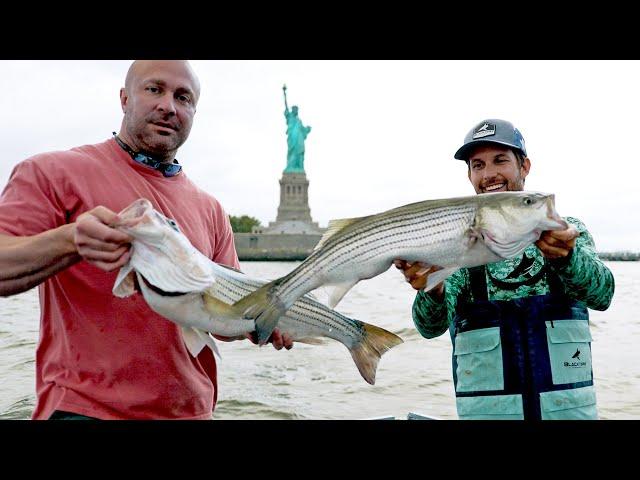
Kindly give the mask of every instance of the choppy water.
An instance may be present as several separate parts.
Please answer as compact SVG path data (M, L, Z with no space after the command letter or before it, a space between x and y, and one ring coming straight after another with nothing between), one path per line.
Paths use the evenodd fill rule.
M246 342L218 343L223 357L219 365L219 399L214 419L359 419L386 416L405 418L408 412L424 413L446 419L456 419L455 402L450 367L451 344L447 333L434 340L423 339L414 328L411 318L411 308L414 292L393 267L384 274L356 285L339 304L338 310L350 317L378 325L399 335L406 341L384 355L380 362L375 386L368 385L360 376L346 348L335 341L321 346L297 344L292 350L275 351L271 346L257 347ZM593 343L594 372L600 417L604 419L640 419L640 354L637 347L640 340L640 262L607 262L616 279L616 291L611 307L605 312L591 311ZM39 321L38 297L35 289L20 295L0 299L0 418L26 419L30 417L35 403L34 360ZM299 262L242 262L242 268L246 273L264 278L275 278L290 271Z

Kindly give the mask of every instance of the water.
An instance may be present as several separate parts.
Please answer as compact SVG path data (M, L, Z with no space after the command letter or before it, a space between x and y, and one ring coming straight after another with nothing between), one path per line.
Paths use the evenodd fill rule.
M362 379L345 347L334 341L322 346L296 344L292 350L275 351L271 346L258 347L247 342L218 343L223 358L219 365L219 394L214 419L360 419L387 416L406 417L408 412L424 413L446 419L456 419L455 402L450 367L451 344L447 333L436 339L426 340L417 333L410 318L414 292L394 267L384 274L356 285L338 305L338 310L351 317L381 326L401 336L406 341L385 354L379 364L375 386L369 385ZM605 312L590 311L592 325L594 372L600 417L604 419L640 419L640 357L636 347L640 341L639 315L640 311L640 262L607 262L616 279L616 291L611 307ZM37 289L16 296L0 299L0 419L25 419L30 417L35 403L34 357L39 325L39 313ZM246 273L264 278L275 278L292 270L300 262L242 262L242 268Z

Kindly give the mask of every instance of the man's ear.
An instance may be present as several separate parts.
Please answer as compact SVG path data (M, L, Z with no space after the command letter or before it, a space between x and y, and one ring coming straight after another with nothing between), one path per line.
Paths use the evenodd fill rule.
M522 177L524 180L528 174L530 170L531 164L529 157L525 157L523 161L523 164L521 168L522 173Z
M128 95L125 88L121 88L120 91L120 100L121 106L123 113L126 113L126 107L128 100Z

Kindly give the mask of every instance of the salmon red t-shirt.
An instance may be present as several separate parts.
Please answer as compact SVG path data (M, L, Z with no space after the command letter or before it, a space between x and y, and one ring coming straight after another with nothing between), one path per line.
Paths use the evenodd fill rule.
M216 365L211 350L207 347L195 358L191 357L182 339L179 327L151 310L139 293L127 298L116 298L111 291L118 271L105 272L84 260L48 279L38 287L41 311L40 332L36 353L36 384L37 402L32 419L47 419L56 409L104 419L210 419L217 399ZM112 138L102 143L74 148L68 151L43 153L27 159L16 166L0 198L0 233L20 236L32 235L73 222L81 214L101 204L117 213L138 198L148 198L155 208L174 220L196 248L215 262L238 268L239 264L228 217L217 200L197 187L182 172L173 177L164 177L161 172L135 162Z

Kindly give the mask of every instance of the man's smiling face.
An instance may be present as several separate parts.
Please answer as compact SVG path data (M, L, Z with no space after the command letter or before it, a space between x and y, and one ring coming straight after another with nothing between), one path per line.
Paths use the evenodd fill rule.
M469 179L477 193L487 193L505 191L524 191L524 182L530 168L530 160L525 157L522 167L516 155L512 149L495 144L480 145L472 151L469 157Z

